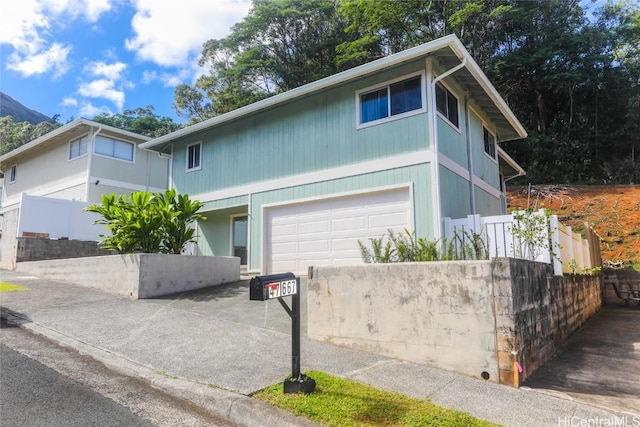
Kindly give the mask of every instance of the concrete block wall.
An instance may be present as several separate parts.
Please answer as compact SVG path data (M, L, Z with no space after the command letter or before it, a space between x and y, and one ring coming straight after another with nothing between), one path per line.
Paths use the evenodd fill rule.
M603 293L604 303L609 304L614 304L619 305L623 304L622 300L615 294L612 284L615 284L620 289L620 284L625 283L632 284L636 286L640 286L640 272L633 270L611 269L603 269L602 273L604 285Z
M514 360L522 366L521 382L553 356L560 346L601 307L601 276L554 276L552 265L509 258L499 258L491 261L480 261L378 264L349 267L313 267L309 278L307 308L308 337L396 358L427 364L477 377L510 385L514 385Z
M58 259L86 257L106 255L114 254L111 251L105 250L99 247L98 243L94 241L68 240L63 239L59 240L24 237L18 237L17 242L16 261L19 262Z
M520 364L522 371L519 375L520 383L554 355L563 343L600 309L602 302L601 294L602 280L601 276L572 275L554 276L552 266L548 264L510 258L500 258L492 260L495 295L496 329L500 382L506 384L514 384L514 360Z

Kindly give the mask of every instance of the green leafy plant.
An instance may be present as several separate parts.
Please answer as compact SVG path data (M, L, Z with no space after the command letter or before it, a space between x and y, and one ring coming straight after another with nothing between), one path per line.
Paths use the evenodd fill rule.
M103 217L94 223L104 225L111 234L100 234L102 247L120 253L167 253L178 254L182 252L186 244L194 240L194 229L190 226L195 220L207 218L197 213L203 205L198 201L191 201L187 195L177 195L175 190L168 190L163 193L135 192L128 196L119 196L114 193L102 195L101 204L88 206L85 211L97 213Z
M519 258L531 260L535 260L545 251L551 249L550 218L550 211L546 209L542 209L537 212L532 209L527 209L514 212L514 221L510 228L514 241L512 244L514 255Z
M388 235L369 239L369 246L359 240L358 243L363 261L369 263L424 262L428 261L453 260L488 259L487 245L479 234L468 234L465 238L457 234L453 241L446 238L437 239L417 238L414 234L405 228L404 233L397 234L392 230L388 230Z

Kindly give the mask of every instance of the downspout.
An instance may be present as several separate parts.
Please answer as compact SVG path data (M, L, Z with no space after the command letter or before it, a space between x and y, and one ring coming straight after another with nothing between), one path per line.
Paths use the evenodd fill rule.
M442 211L440 191L439 156L439 149L437 127L436 97L435 92L435 87L436 83L454 73L462 68L466 66L466 57L463 57L460 64L433 78L433 57L427 57L427 69L428 79L432 79L430 83L430 89L431 93L429 102L431 107L430 112L431 125L430 140L434 153L434 162L432 177L434 184L435 192L434 196L436 207L434 211L434 224L433 222L434 239L438 240L441 236L441 221Z
M474 175L475 177L473 158L473 154L470 135L471 135L470 124L470 119L469 98L468 93L465 97L465 117L466 139L467 147L468 165L469 177L470 199L471 214L474 215L476 214L476 205L475 190Z
M95 132L92 132L90 137L88 141L87 153L88 157L87 162L87 173L85 195L85 202L90 202L89 196L90 194L90 183L92 167L93 149L95 143L95 139L98 134L102 129L104 127L99 126Z

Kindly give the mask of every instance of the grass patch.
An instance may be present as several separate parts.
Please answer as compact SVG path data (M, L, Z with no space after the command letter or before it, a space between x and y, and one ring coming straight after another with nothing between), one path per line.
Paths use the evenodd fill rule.
M310 371L305 373L317 382L315 393L309 395L299 394L283 394L283 383L276 384L255 394L253 397L294 414L328 426L436 426L495 426L495 424L480 420L462 412L443 408L424 400L414 399L398 393L382 391L354 381L334 377L318 371Z
M28 290L28 288L9 283L8 282L0 281L0 292L8 292L19 291Z

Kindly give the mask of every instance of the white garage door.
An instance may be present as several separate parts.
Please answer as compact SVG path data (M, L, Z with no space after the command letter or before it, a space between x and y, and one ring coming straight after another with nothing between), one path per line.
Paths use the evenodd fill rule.
M402 233L405 228L412 229L411 201L408 187L404 189L363 194L269 208L265 210L266 226L266 269L267 273L290 272L306 275L309 266L337 266L362 264L358 240L368 243L368 238L382 236L390 229Z

